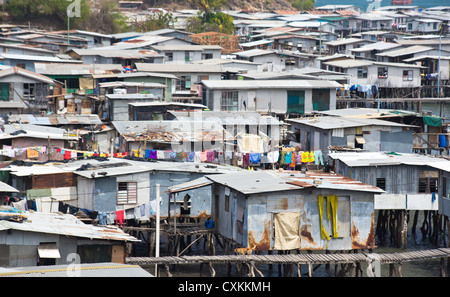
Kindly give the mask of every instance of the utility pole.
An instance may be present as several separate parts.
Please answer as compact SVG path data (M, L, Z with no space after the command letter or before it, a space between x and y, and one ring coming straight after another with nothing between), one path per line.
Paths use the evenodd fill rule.
M156 238L156 244L155 257L159 257L160 251L160 184L157 184L156 187L156 230L155 234ZM157 264L155 264L155 278L156 276L157 278L158 274Z
M440 98L440 70L441 54L441 45L442 33L439 37L439 51L438 68L438 73L437 90L437 97Z

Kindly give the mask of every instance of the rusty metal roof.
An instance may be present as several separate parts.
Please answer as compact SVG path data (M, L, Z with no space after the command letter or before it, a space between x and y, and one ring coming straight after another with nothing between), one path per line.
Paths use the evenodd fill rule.
M290 190L296 190L315 187L317 188L339 190L360 191L378 193L385 192L381 189L361 182L344 176L333 173L328 173L321 171L308 171L304 173L297 171L285 171L265 170L263 171L247 171L224 174L220 174L212 176L208 175L207 178L217 183L227 186L244 194L252 194L264 192L270 192Z
M113 121L112 123L120 135L127 141L146 141L166 143L180 143L180 141L196 142L209 141L234 140L234 137L228 132L218 123L211 121Z

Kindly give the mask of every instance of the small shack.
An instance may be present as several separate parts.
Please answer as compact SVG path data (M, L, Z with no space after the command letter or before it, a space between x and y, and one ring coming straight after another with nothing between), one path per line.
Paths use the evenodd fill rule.
M81 263L99 263L104 262L125 263L126 249L126 243L141 241L114 227L102 227L85 224L71 214L61 214L18 211L6 206L2 206L0 213L0 267L15 267L72 264L78 254Z
M243 171L229 174L207 175L208 182L202 179L197 182L198 187L212 186L213 213L212 218L217 232L222 236L232 240L242 246L261 251L284 250L336 250L371 249L375 247L374 230L374 195L384 191L380 189L336 174L317 171L310 171L305 174L293 171L288 172L276 171ZM184 188L180 185L171 189L183 196L183 192L195 186L191 183Z

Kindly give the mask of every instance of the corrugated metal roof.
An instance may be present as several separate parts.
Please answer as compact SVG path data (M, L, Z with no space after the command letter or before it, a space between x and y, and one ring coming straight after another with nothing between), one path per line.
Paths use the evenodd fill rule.
M152 46L153 49L159 52L162 51L198 51L211 50L221 50L224 48L218 45L192 45L188 44L186 45L168 45Z
M223 128L221 124L215 121L190 120L186 121L114 121L112 122L118 133L128 141L146 141L177 144L181 141L194 142L213 141L234 140L234 137L227 131Z
M411 115L417 115L413 112L409 111L405 111L390 109L383 109L379 110L376 108L347 108L345 109L340 109L323 111L319 111L316 113L332 116L346 117L359 118L368 118L368 119L372 118L377 119L384 118L401 117Z
M148 99L157 100L160 98L152 94L108 94L104 95L109 99L128 100L135 100ZM162 84L159 88L163 88Z
M8 192L15 193L20 192L17 189L5 183L0 181L0 192Z
M342 85L334 81L318 80L297 80L291 79L293 80L205 80L201 82L208 88L213 89L302 89L325 88L338 88Z
M450 172L450 161L444 158L420 155L416 154L394 154L387 152L361 152L357 153L349 152L343 153L328 153L329 156L334 159L338 159L351 167L372 166L377 166L400 165L400 164L409 165L428 166L445 171Z
M2 59L19 60L29 60L37 62L39 61L42 62L63 63L78 64L82 63L82 61L68 60L61 59L57 57L38 56L32 55L7 54L3 53L0 56Z
M204 111L193 113L195 112L177 111L169 111L173 115L180 121L193 120L216 121L221 122L221 125L261 125L265 124L276 125L281 125L280 121L276 118L271 116L262 116L259 112L245 111Z
M381 193L384 191L376 187L334 173L316 172L306 172L306 174L296 171L279 171L268 170L264 171L244 171L230 174L208 175L206 177L215 182L233 189L247 195L252 194L270 192L296 190L300 190L304 188L310 188L314 186L318 188L337 190L362 191L366 192ZM315 181L321 181L316 183Z
M28 232L44 233L93 239L139 242L141 241L118 228L110 226L95 226L90 224L86 224L72 215L68 214L42 213L40 212L25 212L20 214L27 219L22 222L16 222L4 220L0 220L0 231L11 230L18 230ZM15 213L9 213L12 215L18 215ZM8 213L4 212L3 215Z
M401 56L418 53L434 49L432 47L417 45L416 45L408 47L379 53L375 55L379 56L396 57Z
M133 59L143 59L153 57L161 57L163 56L154 51L150 50L133 50L129 49L123 50L102 50L102 51L90 49L73 49L72 51L81 56L98 56L112 58L116 57L126 59L124 58Z
M288 122L298 123L301 124L311 126L322 129L334 129L355 127L370 126L377 126L400 127L412 127L412 126L404 124L382 120L365 118L340 117L324 116L322 117L307 118L295 119L287 119Z
M94 65L88 64L66 64L54 63L56 64L48 63L35 63L35 71L40 74L47 75L84 75L101 74L105 74L122 73L123 69L122 65L116 64L98 64Z
M55 174L73 172L74 174L82 176L86 178L100 178L105 177L104 172L107 172L106 176L116 176L155 171L182 172L187 172L209 174L214 174L241 171L241 168L226 165L214 164L208 164L189 162L179 162L175 163L170 161L162 161L150 162L118 158L109 158L108 161L99 161L94 159L78 160L73 160L63 163L58 162L48 163L41 165L24 166L10 165L6 168L1 168L2 171L10 171L11 175L21 176L25 176L51 174Z
M341 68L348 68L359 67L370 66L374 64L374 62L366 60L348 59L344 59L346 60L340 60L325 62L323 62L323 64Z
M401 46L400 44L387 42L378 42L370 44L369 44L362 46L358 48L350 49L350 51L355 52L362 52L376 50L386 50L396 48Z
M20 123L37 125L46 126L53 126L69 124L97 125L98 124L103 124L98 115L94 114L82 115L57 115L41 116L37 116L30 114L22 114L18 115L10 115L8 119L9 123Z
M98 84L100 88L108 88L127 87L136 87L155 88L164 88L165 86L164 84L156 83L135 82L125 82L117 81L115 82L110 82L100 83Z
M5 131L0 134L0 139L8 139L24 137L27 138L59 139L64 140L76 140L79 138L64 135L65 131L64 129L37 125L25 124L12 124L10 125L4 125ZM16 134L15 133L22 130L27 132ZM10 134L14 133L14 135Z
M333 41L325 42L326 45L332 46L336 46L348 44L358 43L363 42L367 43L372 42L367 40L358 38L344 38L342 39Z
M136 102L128 103L129 105L137 107L141 107L143 106L150 107L157 106L176 107L174 106L189 108L194 108L205 109L208 107L207 106L200 104L191 103L171 102L165 102L156 101L152 102Z
M4 77L17 74L26 77L42 82L49 84L51 84L55 82L50 78L40 74L18 67L12 67L0 71L0 77Z
M169 191L170 193L174 193L186 191L192 189L203 187L214 184L211 180L206 177L202 177L191 181L170 187L169 186Z
M253 49L251 50L250 50L238 52L233 53L233 55L238 55L236 56L244 57L248 58L257 56L273 54L277 54L275 50L267 50L257 49Z
M213 64L214 65L204 64L163 64L141 63L136 63L135 66L138 71L147 72L152 72L159 73L157 72L168 73L223 73L222 66Z

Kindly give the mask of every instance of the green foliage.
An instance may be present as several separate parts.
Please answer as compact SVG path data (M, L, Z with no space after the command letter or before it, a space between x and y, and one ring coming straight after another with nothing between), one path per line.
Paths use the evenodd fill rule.
M72 3L65 0L10 0L4 5L3 9L8 12L13 19L18 22L39 19L51 19L57 24L62 25L67 23L67 7ZM86 0L81 0L81 5L80 10L81 16L75 18L70 22L75 25L83 23L89 16L90 10Z
M197 17L193 17L188 19L186 26L186 30L193 33L209 32L213 31L228 34L232 34L235 29L233 18L229 15L219 11L227 2L226 0L193 0L197 5L201 11Z
M114 0L105 0L101 2L101 3L97 11L91 12L89 17L84 24L80 26L81 29L93 31L108 34L120 33L128 31L128 25L125 18L117 8L117 2Z
M163 29L169 28L173 28L174 24L177 20L177 18L173 16L173 14L169 12L167 13L158 13L147 16L147 18L145 22L139 23L135 25L135 31L141 32L145 32Z
M3 7L4 11L8 12L15 22L21 22L27 21L38 22L45 22L51 21L53 26L62 28L66 28L68 19L67 14L68 6L75 2L64 0L10 0ZM102 0L95 11L91 11L89 6L86 0L80 0L80 17L76 16L70 18L70 29L79 29L95 31L109 34L127 31L128 27L126 19L117 8L117 2L114 0Z
M314 8L315 6L314 0L295 0L292 4L292 6L298 10L310 10Z
M186 23L186 31L193 33L212 32L218 32L226 34L231 34L234 32L235 28L233 21L233 18L228 15L221 12L215 13L208 13L205 17L203 14L199 16L189 18Z

